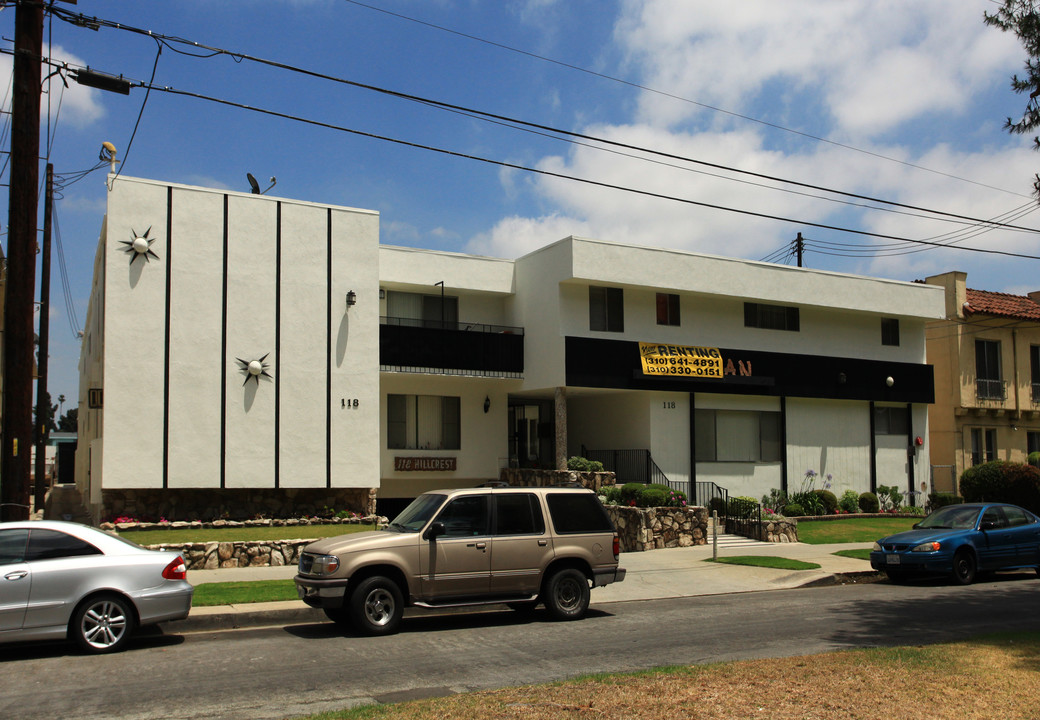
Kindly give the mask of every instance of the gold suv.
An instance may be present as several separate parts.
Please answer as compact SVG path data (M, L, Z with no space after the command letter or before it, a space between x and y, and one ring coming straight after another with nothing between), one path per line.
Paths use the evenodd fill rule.
M332 621L352 624L362 633L379 635L397 632L406 605L432 608L505 603L517 610L530 610L542 603L555 620L581 619L590 604L590 588L624 580L626 571L619 567L619 539L614 527L594 492L578 487L521 488L517 487L480 487L426 492L418 497L384 529L323 539L307 546L301 554L295 582L299 596L309 606L321 608Z

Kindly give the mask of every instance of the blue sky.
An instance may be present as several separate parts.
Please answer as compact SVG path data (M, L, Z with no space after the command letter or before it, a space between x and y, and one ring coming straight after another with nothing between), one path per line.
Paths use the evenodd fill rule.
M80 0L64 10L356 82L731 168L959 215L1038 228L1030 182L1040 166L1029 137L1008 136L1001 124L1024 106L1007 85L1025 59L1017 40L983 24L982 13L997 6L983 0L704 1L700 0L321 0L169 0L159 3ZM383 243L514 258L569 234L753 259L778 258L799 231L810 243L804 263L814 268L910 280L953 269L967 271L969 287L1023 294L1040 288L1040 261L957 250L918 246L813 226L808 223L1040 256L1036 234L863 208L864 201L833 202L835 195L635 151L613 152L497 125L469 116L223 55L212 57L181 43L161 47L149 36L103 26L98 32L54 19L44 32L52 60L131 78L167 87L444 150L745 212L732 212L478 162L157 90L118 95L52 79L44 108L50 112L50 161L66 178L95 165L103 140L117 146L125 175L246 192L248 171L276 196L379 210ZM77 398L79 346L73 332L85 318L94 256L105 205L104 173L99 170L64 188L56 208L75 319L66 310L57 266L52 274L50 394ZM13 35L14 11L0 12L6 50ZM10 78L10 55L0 55L0 72Z

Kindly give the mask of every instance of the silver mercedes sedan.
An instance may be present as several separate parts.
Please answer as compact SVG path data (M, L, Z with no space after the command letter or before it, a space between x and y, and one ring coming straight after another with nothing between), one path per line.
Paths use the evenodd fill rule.
M137 627L160 622L187 618L194 589L186 579L186 568L182 557L174 552L149 550L110 533L76 523L53 521L0 522L0 642L64 639L72 640L87 653L108 653L122 649Z

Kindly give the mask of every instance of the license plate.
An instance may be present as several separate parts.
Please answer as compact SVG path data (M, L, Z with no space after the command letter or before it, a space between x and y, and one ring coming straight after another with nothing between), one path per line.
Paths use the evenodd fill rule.
M886 556L886 563L889 565L900 565L900 556L895 554Z

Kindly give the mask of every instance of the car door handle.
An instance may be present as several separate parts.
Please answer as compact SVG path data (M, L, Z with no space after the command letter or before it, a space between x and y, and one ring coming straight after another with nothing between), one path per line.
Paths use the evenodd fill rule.
M538 540L538 546L543 547L547 546L547 540L541 539L543 540Z
M6 580L19 580L27 576L28 572L23 570L21 571L13 571L8 573L4 576Z
M467 547L474 547L481 550L486 550L486 542L480 542L474 543L467 544Z

